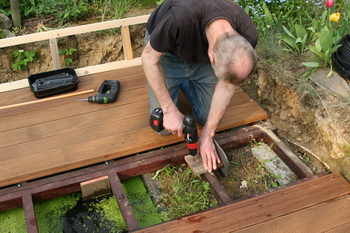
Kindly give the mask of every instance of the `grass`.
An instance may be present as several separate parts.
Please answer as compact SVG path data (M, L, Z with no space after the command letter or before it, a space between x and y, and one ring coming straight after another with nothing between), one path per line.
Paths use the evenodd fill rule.
M162 200L164 201L167 211L161 213L163 221L169 220L215 206L218 204L210 191L209 183L202 180L200 176L194 175L189 167L180 165L178 166L166 167L154 173L154 179L157 179L159 185L162 193Z

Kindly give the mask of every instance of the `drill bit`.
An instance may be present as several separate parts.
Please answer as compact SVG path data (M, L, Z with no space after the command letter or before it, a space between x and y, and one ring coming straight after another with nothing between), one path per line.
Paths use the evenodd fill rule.
M86 99L77 99L76 101L80 102L83 101L88 101L87 97Z

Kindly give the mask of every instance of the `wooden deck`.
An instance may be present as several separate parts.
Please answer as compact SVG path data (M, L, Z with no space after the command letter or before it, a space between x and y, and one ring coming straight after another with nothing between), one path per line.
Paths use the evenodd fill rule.
M1 122L0 131L0 187L14 184L98 163L109 160L126 156L183 141L183 139L173 135L164 137L153 132L149 125L149 110L146 81L141 65L131 68L127 68L81 77L78 91L86 90L92 88L97 90L103 80L116 79L121 82L121 89L116 103L108 104L94 104L86 102L75 102L76 99L83 98L96 93L60 99L29 105L0 110L0 118ZM265 111L245 93L240 88L236 93L219 127L218 131L262 120L268 117ZM0 93L0 106L8 105L35 100L34 94L27 88Z
M338 173L321 177L313 178L295 185L263 195L234 203L229 204L177 219L158 225L137 231L145 233L150 232L176 233L179 232L185 233L190 232L203 232L220 233L224 232L259 233L273 233L288 232L292 233L329 232L349 232L350 228L350 184Z

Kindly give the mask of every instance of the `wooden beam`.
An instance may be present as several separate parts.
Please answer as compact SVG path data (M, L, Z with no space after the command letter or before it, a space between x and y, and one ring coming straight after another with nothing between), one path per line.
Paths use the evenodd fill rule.
M132 209L130 203L127 198L126 194L123 188L120 180L117 174L109 174L109 177L113 193L117 201L122 214L127 226L128 230L129 231L133 231L139 229L139 226L135 216L132 211Z
M126 68L130 67L139 66L141 65L141 59L140 57L129 60L125 60L113 62L81 68L75 69L76 74L80 77L93 74L110 71L112 70ZM0 84L0 93L19 89L29 87L28 80L26 79L22 79L24 80L21 80L5 83Z
M28 233L38 233L37 223L35 214L34 209L32 196L29 194L22 196L23 204L23 206L25 215L25 219Z
M203 179L209 182L210 186L211 186L211 190L214 195L220 204L232 202L233 200L229 195L225 189L219 181L215 175L216 174L210 173L205 173L201 175Z
M51 38L53 39L49 39L49 42L51 54L52 59L53 67L54 70L59 69L61 69L61 64L59 55L59 51L58 47L57 40L56 38Z
M264 132L265 132L264 142L267 143L272 146L272 149L286 164L298 177L300 179L305 178L309 176L312 176L313 174L312 170L305 165L291 150L282 140L278 138L276 134L270 130L259 125L255 126L259 128Z
M103 22L97 23L78 26L44 32L21 36L2 39L0 41L0 48L12 46L29 43L34 42L56 38L64 37L72 35L76 35L91 32L110 29L119 27L124 26L139 24L146 23L150 15L143 15L139 16L121 19Z
M133 58L133 51L131 43L130 33L129 26L122 26L121 28L122 42L123 46L124 58L126 60L132 60Z

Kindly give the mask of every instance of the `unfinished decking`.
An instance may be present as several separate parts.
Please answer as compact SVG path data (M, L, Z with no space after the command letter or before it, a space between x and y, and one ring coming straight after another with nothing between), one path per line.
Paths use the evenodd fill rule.
M83 98L97 93L88 94L6 109L0 110L0 118L1 122L0 131L0 187L6 186L98 163L109 160L126 156L183 141L183 139L173 135L164 137L153 132L149 125L149 109L146 80L141 66L127 68L81 77L77 92L93 88L97 90L103 80L114 79L121 81L121 89L116 103L109 104L94 104L86 102L75 102L76 99ZM218 129L219 131L262 120L267 118L267 113L244 92L240 88L236 93ZM33 93L27 87L16 90L0 93L0 106L8 105L35 100Z

